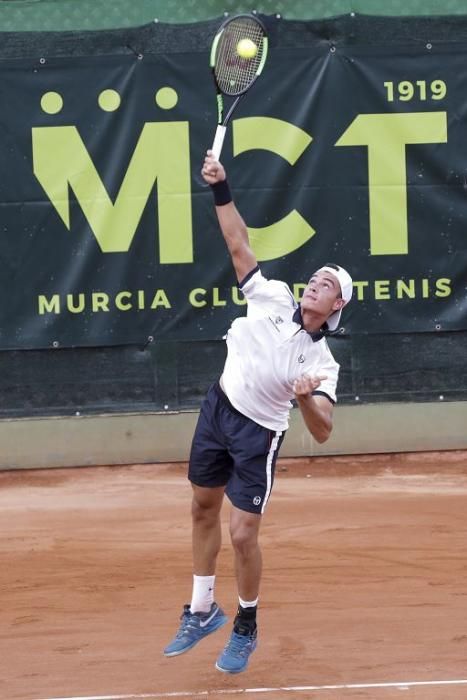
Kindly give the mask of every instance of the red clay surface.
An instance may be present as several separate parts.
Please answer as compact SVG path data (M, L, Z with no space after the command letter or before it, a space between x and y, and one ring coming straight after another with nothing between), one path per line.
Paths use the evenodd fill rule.
M0 699L27 700L105 696L151 697L300 699L345 700L358 699L458 700L467 698L467 684L438 682L467 679L467 453L456 452L442 453L280 460L274 490L262 528L264 571L259 617L260 641L247 673L226 677L213 666L229 632L230 624L181 657L165 659L161 651L176 630L181 609L191 595L190 490L183 464L0 472L0 574ZM227 530L228 502L224 503L224 542L219 561L216 598L232 617L236 609L236 593ZM338 688L288 691L279 688L327 685ZM370 687L343 688L364 683Z

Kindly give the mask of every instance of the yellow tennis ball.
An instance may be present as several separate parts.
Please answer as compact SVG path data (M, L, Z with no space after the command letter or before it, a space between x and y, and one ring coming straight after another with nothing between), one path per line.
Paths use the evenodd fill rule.
M236 50L238 55L243 58L248 59L254 58L258 50L257 46L252 40L248 38L244 38L239 41L237 45Z

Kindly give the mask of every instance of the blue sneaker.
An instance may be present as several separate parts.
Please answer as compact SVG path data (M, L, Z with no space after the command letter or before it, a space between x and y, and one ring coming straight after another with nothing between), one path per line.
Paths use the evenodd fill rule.
M215 665L218 670L227 673L239 673L246 670L251 653L256 649L257 643L257 631L247 631L247 633L239 634L234 629L226 646L217 660Z
M181 654L189 650L193 647L202 639L218 629L226 623L228 618L219 606L214 601L209 612L205 613L200 612L192 613L189 605L185 605L181 618L181 623L174 639L164 650L164 655L169 657Z

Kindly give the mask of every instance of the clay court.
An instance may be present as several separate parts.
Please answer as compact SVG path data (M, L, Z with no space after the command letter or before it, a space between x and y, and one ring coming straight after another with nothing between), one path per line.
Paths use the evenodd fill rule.
M467 588L466 539L467 453L454 451L441 453L422 453L280 461L273 495L262 527L264 574L261 599L259 644L246 673L228 677L214 669L214 662L227 637L227 628L218 631L185 655L166 659L161 651L175 631L182 605L189 599L191 588L189 497L185 463L0 472L1 581L1 650L0 697L6 700L73 698L126 699L258 697L270 700L293 698L385 700L404 697L411 700L459 700L467 697ZM235 610L236 595L227 530L228 505L224 506L225 533L218 572L216 597L231 617Z

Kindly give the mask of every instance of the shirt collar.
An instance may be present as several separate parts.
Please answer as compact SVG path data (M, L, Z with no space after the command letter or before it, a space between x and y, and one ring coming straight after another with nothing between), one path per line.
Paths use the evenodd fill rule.
M305 330L312 339L314 343L320 340L325 336L327 328L326 322L323 327L319 331L315 331L311 332L306 330L303 325L303 321L302 317L300 304L299 303L293 315L292 321L301 326L301 329Z

